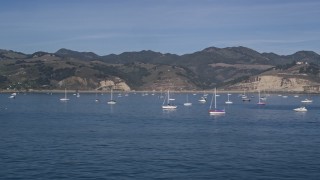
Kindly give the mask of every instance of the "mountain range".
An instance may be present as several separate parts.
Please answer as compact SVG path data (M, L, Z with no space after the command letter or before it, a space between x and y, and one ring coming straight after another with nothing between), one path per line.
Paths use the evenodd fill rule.
M137 52L126 52L119 54L113 54L100 56L92 52L80 52L67 49L61 49L54 53L43 52L41 51L30 54L26 54L9 50L0 50L0 88L9 90L54 89L100 90L112 88L122 90L163 90L169 88L175 90L209 90L215 87L228 90L239 90L245 88L249 90L253 90L264 87L271 89L277 86L277 90L292 90L305 91L307 86L312 89L317 87L319 83L319 71L320 55L311 51L300 51L290 55L278 55L274 53L260 53L252 49L240 46L223 48L209 47L193 53L181 55L155 52L150 50L145 50ZM273 84L267 80L260 84L262 77L275 77L280 78L279 85ZM299 79L306 80L302 83L294 84L295 81L300 82ZM285 84L280 81L286 81L289 79L290 83Z

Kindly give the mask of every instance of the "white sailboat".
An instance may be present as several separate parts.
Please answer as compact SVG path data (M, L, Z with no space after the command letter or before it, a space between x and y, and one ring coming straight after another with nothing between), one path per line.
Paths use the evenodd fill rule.
M262 96L260 96L260 100L265 101L267 100L267 96L265 91L264 90L264 95ZM269 96L270 96L270 95L269 94Z
M95 97L95 102L99 102L99 99L97 95L97 91L95 95L96 99Z
M167 96L164 100L162 107L162 109L175 109L178 107L175 105L171 105L170 102L170 96L169 89L167 92ZM167 103L165 106L165 101L167 98Z
M249 99L248 97L245 93L245 89L244 92L242 96L241 95L242 101L251 101L250 97Z
M266 103L262 101L261 102L260 89L259 91L259 96L257 105L266 105Z
M162 89L161 89L159 98L164 98L163 94L162 93Z
M216 93L216 89L215 87L214 100L214 109L212 109L212 105L213 97L212 98L209 110L209 114L212 115L220 115L225 114L225 110L223 109L224 110L220 109L217 109L216 96L217 98Z
M188 93L186 97L187 102L184 103L184 106L191 106L192 104L192 103L188 101Z
M111 95L110 100L106 103L111 104L116 104L116 102L117 101L113 100L113 89L111 87Z
M60 98L60 101L69 101L69 99L67 97L67 91L65 87L65 94L64 98Z
M227 95L228 97L227 102L226 100L225 104L233 104L232 100L231 102L229 98L230 95L232 95L228 93Z

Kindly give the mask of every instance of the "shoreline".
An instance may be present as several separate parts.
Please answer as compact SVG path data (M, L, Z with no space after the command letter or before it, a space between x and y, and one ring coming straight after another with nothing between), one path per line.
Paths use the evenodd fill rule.
M47 90L35 90L33 89L28 91L8 90L0 90L1 95L3 93L64 93L65 91L66 90L61 89ZM284 91L276 90L272 91L270 90L264 91L264 90L260 92L262 92L266 94L320 94L320 92L316 92L296 91L288 91L282 90ZM214 93L214 90L170 90L170 92L177 93L182 93L205 94L209 94ZM114 90L114 93L155 93L157 94L166 92L166 90L162 91L144 90L138 90L124 91ZM110 91L108 90L77 90L69 89L71 90L67 90L67 93L78 93L76 92L83 93L110 93ZM244 90L216 90L220 93L231 93L235 94L235 93L239 94L243 94ZM254 93L258 93L258 90L253 90L249 91L245 91L245 93L249 93L250 94Z

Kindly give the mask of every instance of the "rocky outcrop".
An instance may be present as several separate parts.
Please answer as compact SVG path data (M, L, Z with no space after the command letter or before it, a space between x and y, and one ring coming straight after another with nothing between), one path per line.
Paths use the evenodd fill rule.
M118 89L124 91L130 91L131 90L129 86L124 82L119 82L121 83L117 83L115 87L115 89Z
M102 90L108 90L111 88L121 91L130 91L131 89L122 79L118 78L112 78L112 80L108 79L109 80L105 80L98 82L97 82L92 79L83 78L74 76L73 76L71 77L70 77L58 82L57 85L60 87L58 88L62 88L66 87L70 89L89 90L95 89Z
M116 90L125 91L130 91L131 89L126 83L119 78L115 78L114 80L108 80L100 81L99 83L99 87L96 89L108 89L112 88Z
M98 89L105 88L114 87L115 85L114 81L108 80L103 80L105 81L101 81L100 80Z

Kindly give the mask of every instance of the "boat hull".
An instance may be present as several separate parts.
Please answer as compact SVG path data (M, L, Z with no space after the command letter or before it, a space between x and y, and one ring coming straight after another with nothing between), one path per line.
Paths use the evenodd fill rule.
M116 104L116 101L111 100L111 101L106 102L109 104Z
M209 114L212 115L221 115L225 114L225 111L223 110L209 110Z
M308 110L304 107L299 107L301 108L297 108L293 109L294 111L299 112L306 112Z
M178 106L169 105L165 105L161 107L163 108L161 109L176 109L177 107Z
M314 101L310 100L303 100L300 102L305 103L312 103Z
M262 102L258 102L257 105L266 105L266 103Z

